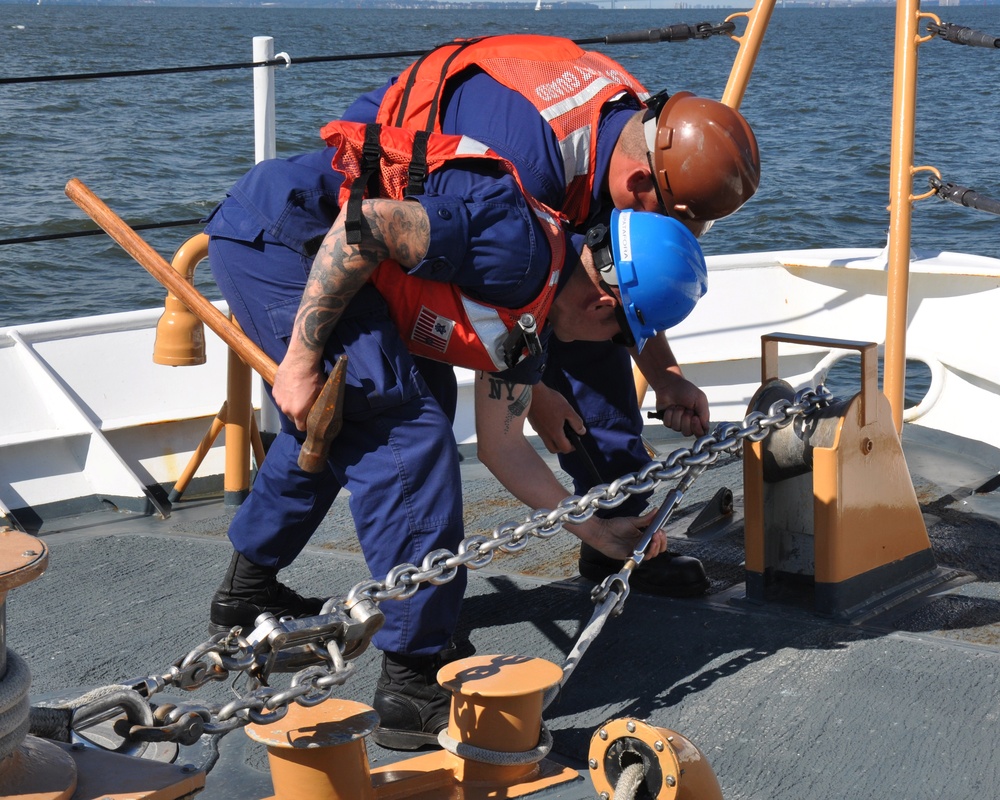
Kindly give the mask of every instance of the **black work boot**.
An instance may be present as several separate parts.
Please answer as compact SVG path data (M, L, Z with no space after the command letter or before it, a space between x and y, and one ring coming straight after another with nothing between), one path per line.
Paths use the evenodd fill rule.
M709 588L710 582L700 561L693 557L685 556L667 551L652 559L642 562L633 572L629 581L630 589L641 593L675 598L700 596ZM610 558L586 543L581 543L579 570L582 576L596 583L602 582L608 575L617 573L622 568L624 561Z
M239 553L235 552L224 580L212 598L209 629L211 634L229 631L233 626L241 626L245 634L254 629L255 618L267 611L277 617L305 617L319 614L324 603L324 599L303 597L277 580L278 568L258 566Z
M382 673L378 679L372 708L379 714L380 723L372 735L375 742L386 749L409 751L439 746L437 734L448 726L451 698L451 693L436 682L436 673L444 664L474 654L472 643L464 642L431 656L412 656L390 653L383 653Z

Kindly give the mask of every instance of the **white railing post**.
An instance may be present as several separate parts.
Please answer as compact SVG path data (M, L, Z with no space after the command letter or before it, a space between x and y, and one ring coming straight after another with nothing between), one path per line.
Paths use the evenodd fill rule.
M274 66L254 67L254 97L255 163L276 157L275 94ZM262 432L276 434L280 429L280 423L277 411L271 402L266 391L262 391L260 428ZM271 61L274 57L274 37L260 36L253 38L253 62Z
M255 162L276 157L275 130L275 99L274 66L254 67L254 111L255 133ZM253 59L255 63L272 60L274 56L274 37L253 37Z

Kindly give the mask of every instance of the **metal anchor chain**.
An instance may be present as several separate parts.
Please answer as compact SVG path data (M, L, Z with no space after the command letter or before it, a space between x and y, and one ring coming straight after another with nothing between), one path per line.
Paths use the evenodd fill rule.
M410 598L424 582L439 586L453 580L462 566L478 570L490 564L496 551L512 553L526 549L531 537L547 540L558 533L565 523L583 523L599 510L618 508L629 496L651 492L667 481L681 479L679 486L671 491L623 570L595 588L592 597L599 606L567 660L561 688L609 616L622 612L631 572L642 560L654 533L664 526L694 480L724 454L738 455L745 440L755 442L830 403L831 395L823 386L798 392L792 400L778 399L767 412L751 412L741 425L721 422L710 434L698 438L690 449L681 448L635 472L591 489L586 495L568 497L555 509L533 509L522 522L508 521L487 534L466 536L455 553L443 548L427 554L420 566L402 563L389 571L384 580L371 579L356 584L344 598L329 598L318 617L279 620L269 613L258 617L256 628L245 637L238 627L204 641L162 673L137 678L122 684L146 700L170 687L191 692L213 681L227 680L232 672L246 674L255 688L225 704L187 703L158 705L151 725L119 720L114 730L127 741L173 741L190 746L204 736L219 736L251 723L265 724L282 719L292 703L313 707L329 698L335 686L343 685L354 672L353 660L363 653L382 623L381 601ZM273 672L297 669L287 689L273 688L266 683Z
M653 535L664 527L696 479L724 454L738 455L744 441L760 442L774 430L781 429L829 404L832 398L830 392L822 385L814 389L799 390L793 400L779 399L770 406L767 414L755 410L747 416L742 427L734 423L721 423L709 434L697 439L691 449L672 453L666 461L683 459L686 470L677 486L668 493L634 552L618 573L608 576L592 590L591 598L597 607L564 662L562 681L548 692L542 706L547 707L567 682L588 648L597 637L610 617L620 615L630 591L629 580L634 569L642 562Z
M224 681L233 673L244 673L256 684L250 692L225 704L186 703L157 706L152 725L134 724L122 719L116 726L116 733L131 741L173 741L186 745L194 744L202 735L221 735L251 723L265 724L280 720L293 702L307 707L317 705L330 697L334 687L344 684L353 673L354 665L348 661L362 654L384 618L376 605L364 600L354 603L340 603L330 599L316 618L278 620L271 614L260 615L256 628L246 637L238 629L215 635L195 648L164 672L133 680L125 685L147 699L169 687L192 691L212 681ZM306 666L294 674L287 689L279 689L266 685L270 674L283 657L285 669L290 665Z
M554 510L536 509L522 522L507 522L497 527L490 536L474 535L464 539L455 555L445 549L434 551L426 556L420 567L410 564L401 564L389 571L384 581L372 580L357 584L348 593L348 602L369 599L375 602L412 596L424 581L437 585L451 581L460 565L479 570L489 564L496 550L509 553L518 552L528 546L529 536L547 540L559 532L565 523L583 523L597 511L617 508L631 495L648 493L667 481L682 478L693 469L714 463L722 453L738 453L744 440L761 441L774 429L786 427L797 418L829 403L830 393L823 387L801 390L793 400L781 399L772 404L768 414L753 412L747 416L742 427L735 423L721 423L713 433L699 438L691 449L681 448L671 453L662 461L655 460L639 471L625 475L608 484L596 486L585 495L568 497Z

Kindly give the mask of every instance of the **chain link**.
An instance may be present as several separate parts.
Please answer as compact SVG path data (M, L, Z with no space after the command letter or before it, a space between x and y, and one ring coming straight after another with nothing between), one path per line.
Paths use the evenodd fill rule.
M238 627L201 643L162 674L136 679L125 684L147 698L170 687L191 691L213 681L225 681L231 673L247 673L256 688L224 705L191 703L159 705L152 726L119 722L115 729L126 738L141 741L173 741L192 745L204 734L220 735L249 724L275 722L283 717L292 703L314 707L331 696L333 688L344 684L355 671L351 660L362 653L381 624L380 602L411 598L422 584L442 585L454 579L462 566L475 570L490 565L495 552L516 553L526 548L531 538L550 539L566 525L587 522L597 510L615 509L632 495L649 493L668 481L683 479L690 471L700 472L724 455L739 455L744 441L756 442L829 404L832 396L823 386L798 392L792 400L779 399L765 412L754 411L742 423L720 423L711 433L697 439L691 447L674 450L662 461L654 460L640 470L594 488L582 496L567 496L556 509L535 509L521 522L507 521L488 534L466 536L454 553L442 548L429 553L419 565L401 564L390 570L384 580L368 579L353 586L344 598L327 600L320 616L298 620L277 620L270 614L245 638ZM289 688L280 690L266 684L272 669L284 666L279 657L285 656L285 665L310 662L293 675Z

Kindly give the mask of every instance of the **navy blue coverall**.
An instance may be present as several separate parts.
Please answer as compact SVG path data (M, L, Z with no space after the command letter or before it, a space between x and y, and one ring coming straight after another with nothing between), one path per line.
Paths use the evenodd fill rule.
M331 450L328 469L313 475L296 466L302 436L285 417L249 494L230 525L229 536L236 550L260 566L286 567L298 555L325 516L341 488L346 488L361 547L373 577L382 578L393 565L419 562L438 547L454 551L464 535L457 451L451 429L452 378L448 366L413 359L406 351L377 291L367 285L351 303L326 346L327 370L341 352L349 355L344 425ZM276 362L283 358L315 251L336 216L340 177L330 167L332 152L328 149L288 159L261 162L236 184L207 221L211 270L233 313L248 335ZM418 198L431 220L431 243L426 258L412 270L424 277L456 283L489 302L516 308L537 294L548 268L548 249L533 216L511 178L449 167L429 176L425 194ZM484 142L515 163L527 191L557 208L563 193L562 164L554 134L527 101L479 73L451 94L446 107L444 133L460 132ZM648 461L635 430L641 429L627 352L619 346L588 343L584 355L550 337L558 362L546 371L546 381L565 382L597 444L591 455L616 454L609 478L637 469ZM373 642L382 651L430 656L445 647L456 625L466 581L463 570L455 580L441 586L424 585L410 600L382 603L387 620ZM607 134L598 139L599 187L617 136L635 106L625 105L606 114ZM521 384L540 381L544 360L527 360L504 376ZM369 95L349 109L343 119L372 121L375 109ZM594 480L568 456L564 462L579 488L589 488ZM627 371L628 381L607 378L612 370ZM619 387L622 397L607 399L608 387ZM595 347L605 351L595 364Z

